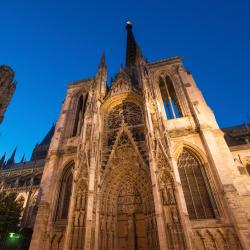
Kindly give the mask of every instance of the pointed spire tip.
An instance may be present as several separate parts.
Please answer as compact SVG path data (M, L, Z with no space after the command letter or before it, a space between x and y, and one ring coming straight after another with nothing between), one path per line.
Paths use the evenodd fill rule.
M106 65L105 56L104 51L101 56L101 59L99 64L99 68L106 67Z
M126 29L132 29L132 23L129 19L126 23Z

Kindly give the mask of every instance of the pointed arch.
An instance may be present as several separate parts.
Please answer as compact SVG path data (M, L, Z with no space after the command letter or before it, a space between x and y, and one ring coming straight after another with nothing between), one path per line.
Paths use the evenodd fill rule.
M86 92L81 92L83 91L80 92L72 93L72 96L68 98L70 99L67 111L67 114L65 127L64 134L65 138L69 138L77 136L79 136L82 128L83 127L84 117L86 109L88 97L88 93Z
M129 127L122 127L117 130L116 138L104 169L100 186L100 243L100 249L104 250L113 249L115 244L118 249L131 249L140 245L142 246L142 249L146 249L147 241L150 245L157 243L156 227L152 225L155 219L152 189L149 170L143 161L141 153L137 146Z
M136 149L140 151L140 154L145 164L148 164L148 157L146 149L145 136L145 132L143 115L143 111L141 105L131 99L125 99L120 102L116 104L118 105L110 106L110 110L106 110L104 118L104 131L103 146L106 148L102 156L103 160L102 161L102 168L105 168L114 149L117 141L123 131L125 132Z
M138 244L152 244L159 239L156 237L151 236L156 232L156 227L149 228L154 218L154 209L150 178L146 172L131 158L130 164L126 162L120 165L113 166L109 174L104 177L100 194L101 194L100 221L100 249L112 249L115 243L121 247L117 249L128 249L131 243L131 235L134 240L134 246ZM110 238L106 238L108 235L114 235ZM128 242L125 243L123 239L128 239ZM146 249L144 246L142 249ZM148 228L149 231L145 230Z
M87 93L85 96L81 95L78 98L76 110L74 120L74 125L73 127L72 136L78 136L80 133L83 123L84 115L86 109Z
M175 144L173 150L173 154L175 159L178 160L179 157L183 151L184 148L188 149L189 151L193 152L194 155L196 155L201 163L202 164L204 165L208 163L207 158L205 154L201 148L194 144L188 141L183 141L183 142Z
M190 219L209 219L217 217L217 210L213 195L212 194L211 189L203 163L197 155L191 150L187 147L183 147L182 151L178 158L177 164L183 191Z
M183 85L180 75L177 73L176 68L165 67L159 69L155 71L152 77L153 77L153 82L155 83L158 94L157 95L161 98L162 94L159 87L160 87L160 82L164 83L163 79L164 80L168 83L170 88L169 87L170 92L169 93L172 101L174 101L176 106L173 108L179 112L180 117L184 117L190 115L190 111ZM165 88L165 93L167 96L166 90ZM165 98L167 98L168 99L166 95ZM170 119L169 117L166 119ZM163 107L163 102L162 105Z
M183 116L180 103L177 97L177 94L172 80L169 75L164 75L159 78L159 87L164 108L166 113L167 119L174 119Z
M72 171L74 164L73 162L69 162L65 167L62 174L61 179L59 186L58 199L56 213L56 220L66 220L68 216L69 207L70 203L71 193L73 181L73 175Z
M107 166L108 166L110 162L118 151L122 150L122 148L127 148L129 152L131 150L137 154L138 159L138 163L142 165L141 166L145 168L147 163L143 154L142 150L141 150L137 147L136 140L136 139L133 133L127 128L123 127L124 128L120 128L117 132L116 138L114 139L113 146L111 152L108 157L106 162ZM105 172L106 174L106 171L110 171L109 170L108 168Z

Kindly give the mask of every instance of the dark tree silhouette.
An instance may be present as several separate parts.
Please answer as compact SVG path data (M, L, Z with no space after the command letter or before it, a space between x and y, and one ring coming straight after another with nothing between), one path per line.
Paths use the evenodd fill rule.
M17 228L18 224L19 223L23 205L23 201L24 200L20 199L17 200L17 194L15 193L11 193L7 194L6 192L0 192L0 239L5 238L6 234Z

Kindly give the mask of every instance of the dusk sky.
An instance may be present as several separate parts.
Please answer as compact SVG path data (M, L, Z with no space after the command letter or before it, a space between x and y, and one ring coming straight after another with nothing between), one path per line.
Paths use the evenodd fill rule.
M214 112L218 122L221 127L231 126L245 123L250 115L249 101L250 89L250 68L249 64L250 52L250 0L227 1L223 0L219 1L158 1L131 1L86 1L66 0L56 1L46 0L40 1L0 0L0 21L1 25L0 34L0 65L5 64L11 66L14 70L17 83L17 89L5 115L5 119L0 126L0 156L5 152L10 155L16 145L18 146L16 161L25 153L28 160L35 144L41 141L53 123L57 121L66 92L67 86L70 82L94 76L96 72L102 52L104 51L109 72L108 80L118 72L120 64L125 62L126 36L125 23L128 19L132 21L134 34L141 48L144 55L149 61L153 61L174 56L183 56L185 68L191 71L198 86L202 92L208 104Z

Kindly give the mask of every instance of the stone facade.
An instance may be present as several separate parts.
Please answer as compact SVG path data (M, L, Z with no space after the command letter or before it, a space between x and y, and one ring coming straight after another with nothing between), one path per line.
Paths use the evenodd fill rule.
M185 69L180 58L176 57L150 63L145 60L133 36L131 23L127 23L126 69L121 69L107 89L107 69L103 55L95 77L72 83L69 86L48 152L39 191L41 196L30 248L32 250L59 250L94 249L98 250L125 249L241 249L249 249L250 243L250 187L249 176L243 175L238 167L239 154L243 165L249 160L249 142L245 141L244 148L231 149L226 143L223 132L219 127L212 111L207 105L190 72Z
M5 65L1 65L3 66L0 66L0 123L3 121L4 115L5 112L14 93L16 88L16 84L14 81L14 71L9 67Z
M52 127L45 137L40 143L36 145L34 149L30 160L25 160L25 156L22 157L21 162L17 163L15 162L15 158L16 148L13 152L11 156L7 161L5 158L5 154L1 157L0 162L0 191L4 191L8 193L12 192L17 193L17 199L22 200L23 204L23 210L21 216L21 220L18 227L32 230L34 226L35 220L40 199L40 193L39 191L40 183L43 172L45 161L50 143L52 137L54 132L54 125Z

